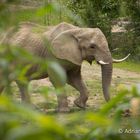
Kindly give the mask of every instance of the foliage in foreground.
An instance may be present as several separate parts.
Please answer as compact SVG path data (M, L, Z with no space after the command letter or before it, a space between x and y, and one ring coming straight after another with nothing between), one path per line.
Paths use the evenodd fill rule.
M6 97L2 96L0 98L0 138L3 140L31 140L35 139L42 140L46 139L55 140L60 140L58 139L65 140L73 139L86 140L95 140L93 139L102 140L107 140L109 139L116 140L120 139L121 140L129 139L138 140L140 139L140 134L139 136L140 130L139 131L140 124L139 114L140 112L140 98L137 90L134 86L131 90L121 89L117 96L108 103L103 106L100 111L96 113L84 111L78 113L72 114L57 114L56 117L39 112L26 105L20 104ZM125 117L130 115L132 117ZM64 120L60 120L60 118L63 119ZM130 112L127 110L131 110Z

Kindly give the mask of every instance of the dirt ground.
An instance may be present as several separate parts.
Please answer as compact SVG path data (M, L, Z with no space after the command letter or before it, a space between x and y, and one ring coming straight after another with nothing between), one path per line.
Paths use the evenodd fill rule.
M92 66L85 62L84 62L82 66L82 75L85 82L88 88L90 93L89 98L87 104L87 108L92 108L95 110L99 109L101 106L101 105L105 103L102 93L101 80L101 71L100 66L99 66L96 64L92 64ZM39 88L44 87L48 87L53 89L53 87L48 78L47 79L37 80L32 81L29 87L29 90L31 93L32 102L40 107L44 110L53 110L56 108L57 104L56 95L53 91L48 94L44 96L41 95L43 94L40 94ZM118 93L117 92L117 91L121 85L125 87L130 88L134 85L140 85L140 73L132 72L129 71L116 68L114 68L113 71L113 75L111 87L111 96L113 96ZM79 95L77 91L71 87L67 85L66 88L66 92L68 96L69 105L71 109L76 108L73 102L76 98Z

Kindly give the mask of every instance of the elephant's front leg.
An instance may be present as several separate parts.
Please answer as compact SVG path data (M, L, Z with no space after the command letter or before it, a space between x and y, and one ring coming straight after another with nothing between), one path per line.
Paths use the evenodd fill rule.
M78 70L69 72L68 77L68 84L69 84L79 91L80 93L79 99L78 97L74 102L77 106L81 108L85 108L86 106L86 102L88 99L88 94L89 94L85 84L82 79L81 72L81 71L79 68Z

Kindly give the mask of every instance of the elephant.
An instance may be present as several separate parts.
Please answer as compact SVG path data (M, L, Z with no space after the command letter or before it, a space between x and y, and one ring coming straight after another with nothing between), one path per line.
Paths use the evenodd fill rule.
M106 101L110 100L109 90L111 82L112 74L112 67L113 62L117 63L126 60L128 56L122 59L118 60L112 58L108 45L107 39L103 33L99 28L83 28L64 22L57 25L48 27L29 22L24 22L19 24L17 30L13 29L9 31L2 40L0 44L7 44L21 47L27 51L32 53L36 56L38 56L42 58L49 59L50 55L56 59L65 71L67 78L67 83L73 87L80 92L80 96L73 102L79 107L82 108L86 108L86 103L88 99L88 94L89 96L88 90L82 78L81 73L81 66L83 61L85 60L91 64L94 60L101 66L102 74L102 84L103 94ZM64 93L57 96L58 102L58 111L62 112L65 111L69 111L67 97ZM26 102L30 102L30 99L27 88L27 85L25 85L21 82L15 79L16 82L20 90L22 100ZM46 78L50 75L46 71L40 74L39 77L35 77L32 79L30 75L40 70L40 66L36 66L27 72L28 83L30 80ZM44 43L44 38L50 43L51 52L48 48L46 43ZM4 88L2 85L0 88L0 94ZM52 82L55 88L56 85ZM34 31L39 29L41 31Z

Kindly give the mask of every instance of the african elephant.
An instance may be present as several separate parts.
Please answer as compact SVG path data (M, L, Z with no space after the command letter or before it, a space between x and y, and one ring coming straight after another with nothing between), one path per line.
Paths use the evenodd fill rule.
M67 77L67 83L72 86L80 92L80 97L73 102L80 108L85 108L88 97L88 91L82 79L81 72L81 67L83 60L87 61L91 64L94 60L101 66L102 74L102 81L103 93L106 101L109 101L110 98L109 93L109 89L111 81L112 73L112 62L120 62L125 60L128 56L120 60L116 60L112 58L110 51L108 47L108 43L105 36L99 28L82 28L66 23L61 23L55 26L49 27L42 26L32 23L28 22L26 23L21 23L16 31L12 31L1 41L3 45L4 44L17 45L34 54L43 58L49 58L48 50L44 42L44 38L48 40L51 45L51 56L55 57L64 69L66 73ZM58 111L68 111L68 106L67 97L64 95L58 95ZM30 100L28 93L27 86L20 82L21 81L16 81L19 88L21 92L21 96L24 101L29 102ZM35 66L37 67L33 69L27 74L28 80L40 79L48 77L48 73L46 72L41 73L39 77L34 77L34 79L30 79L30 75L35 72L39 70L39 66ZM37 28L41 29L41 32L33 32ZM0 87L1 91L4 87ZM65 63L62 62L65 61Z

